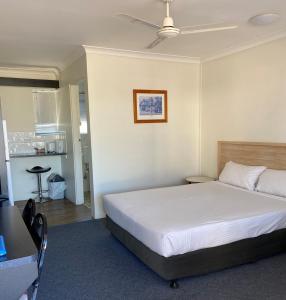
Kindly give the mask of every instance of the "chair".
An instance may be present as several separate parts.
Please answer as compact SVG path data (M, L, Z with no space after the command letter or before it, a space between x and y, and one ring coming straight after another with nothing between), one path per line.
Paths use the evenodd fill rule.
M22 213L22 217L24 221L26 226L31 233L31 231L32 223L36 213L36 207L35 200L31 199L29 199L26 204Z
M0 179L0 207L2 207L6 205L8 205L8 203L9 197L7 195L3 194L2 193L1 178Z
M0 207L3 207L5 205L9 205L7 204L9 199L8 198L7 196L3 195L0 194Z
M44 259L45 254L47 246L47 222L46 217L42 214L39 213L34 217L31 229L31 235L36 246L38 250L38 277L34 282L32 285L32 300L35 300L36 298L37 293L39 285Z

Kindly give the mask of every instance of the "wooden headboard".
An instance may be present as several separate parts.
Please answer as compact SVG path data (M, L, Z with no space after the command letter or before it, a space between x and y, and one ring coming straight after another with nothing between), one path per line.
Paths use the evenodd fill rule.
M282 170L286 170L286 144L278 143L269 143L247 142L218 141L218 175L221 172L226 162L231 161L247 165L260 165L265 166L268 168Z

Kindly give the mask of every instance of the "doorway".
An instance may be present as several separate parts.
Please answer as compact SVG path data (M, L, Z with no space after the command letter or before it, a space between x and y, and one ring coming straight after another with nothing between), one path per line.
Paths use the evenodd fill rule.
M83 183L84 197L84 205L91 209L91 199L90 176L90 157L91 153L89 133L88 118L88 107L86 91L86 80L82 80L78 82L79 90L79 100L80 122L80 138L81 142L82 164Z

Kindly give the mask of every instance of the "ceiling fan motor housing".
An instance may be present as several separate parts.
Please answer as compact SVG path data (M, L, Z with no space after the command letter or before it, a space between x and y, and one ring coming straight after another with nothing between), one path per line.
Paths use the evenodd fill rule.
M172 17L167 16L167 17L164 18L163 23L163 27L174 27L174 22Z
M167 16L166 18L165 16L163 23L163 27L158 31L158 35L159 37L170 38L177 36L180 32L180 30L179 29L174 27L174 23L173 18Z

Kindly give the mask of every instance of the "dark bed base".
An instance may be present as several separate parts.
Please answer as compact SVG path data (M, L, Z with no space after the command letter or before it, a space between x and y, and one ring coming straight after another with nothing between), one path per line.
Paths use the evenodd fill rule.
M121 242L133 253L149 267L160 276L165 279L171 281L171 287L177 287L176 280L180 278L200 275L252 262L286 251L286 229L277 230L269 234L262 235L258 237L246 239L220 246L195 251L180 255L173 256L167 258L157 254L151 250L114 222L107 216L107 227L116 238Z

